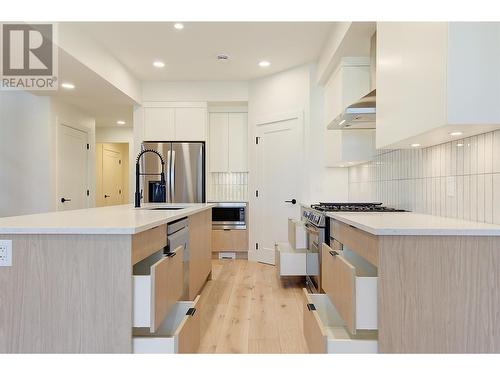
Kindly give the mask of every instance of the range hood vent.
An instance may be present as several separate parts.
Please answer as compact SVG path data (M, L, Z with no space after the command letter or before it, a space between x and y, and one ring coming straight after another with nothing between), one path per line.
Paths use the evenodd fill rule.
M375 73L376 55L376 33L371 37L370 50L370 59L371 63L370 72L370 79L372 91L354 103L350 105L338 116L332 121L328 127L330 129L339 129L343 130L356 129L374 129L376 126L376 91L375 87L376 79Z
M375 129L376 111L376 90L374 90L369 93L353 104L349 106L338 116L332 122L329 127L331 129L341 129L345 130L352 129Z

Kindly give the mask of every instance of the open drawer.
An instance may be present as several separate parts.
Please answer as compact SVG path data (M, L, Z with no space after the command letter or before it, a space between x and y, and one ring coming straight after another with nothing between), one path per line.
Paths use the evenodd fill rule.
M325 294L309 294L306 289L303 289L306 301L303 308L303 331L310 353L336 353L340 354L351 353L378 353L378 335L377 331L364 331L355 335L351 334L345 325L338 312Z
M200 316L197 312L197 305L200 295L193 301L181 301L176 303L170 311L155 333L151 333L147 328L133 328L133 353L161 353L165 354L182 353L196 353L198 349L200 341Z
M357 329L372 330L378 328L377 317L377 268L354 252L348 249L342 250L333 250L327 245L323 243L322 250L322 287L346 324L351 333L355 334Z
M318 253L310 251L307 249L296 249L292 247L287 243L279 243L275 245L275 257L277 270L280 276L294 276L319 275L319 265Z
M181 298L183 290L183 248L179 247L168 255L164 255L162 250L155 253L133 266L133 327L148 327L150 332L155 332L162 322L173 305Z

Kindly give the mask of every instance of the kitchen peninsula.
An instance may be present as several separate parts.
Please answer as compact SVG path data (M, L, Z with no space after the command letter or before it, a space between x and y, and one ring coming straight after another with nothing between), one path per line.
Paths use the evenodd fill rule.
M167 245L167 225L179 219L188 217L189 237L189 300L194 301L211 273L211 204L146 204L142 209L135 209L130 205L57 212L4 218L0 219L0 241L5 246L11 247L11 265L0 269L0 353L133 353L133 326L155 332L180 297L179 293L172 295L173 291L182 291L183 275L182 264L184 248L170 249L170 256L163 256L163 250ZM145 273L134 269L140 264L147 266L150 257L157 257ZM145 278L151 283L145 294L138 286ZM189 344L175 342L176 350L189 349ZM139 300L148 302L146 306L137 304ZM180 252L180 256L174 257L174 250Z

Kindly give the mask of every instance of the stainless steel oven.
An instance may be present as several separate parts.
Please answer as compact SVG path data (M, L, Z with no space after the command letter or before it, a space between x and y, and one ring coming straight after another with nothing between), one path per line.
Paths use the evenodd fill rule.
M212 225L214 229L246 229L247 205L245 202L219 202L216 206L212 208Z

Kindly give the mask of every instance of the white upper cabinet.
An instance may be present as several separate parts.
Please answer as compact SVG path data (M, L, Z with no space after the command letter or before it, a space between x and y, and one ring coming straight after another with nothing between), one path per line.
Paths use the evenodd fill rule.
M248 136L247 113L228 113L228 141L229 139L228 148L228 166L229 172L248 172Z
M175 108L144 108L144 141L158 141L175 140Z
M210 114L209 119L209 138L210 160L210 172L248 172L248 156L247 113L221 113L215 112Z
M177 141L204 141L206 138L205 131L206 133L206 124L207 112L206 108L175 108L176 138Z
M323 140L324 144L324 153L325 167L345 167L365 162L372 160L375 150L375 131L371 129L349 130L327 130L327 126L349 106L370 92L370 61L368 57L347 57L342 59L340 64L326 83L324 95L325 132Z
M145 103L144 110L144 141L206 141L206 132L207 112L206 103L162 103Z
M209 139L210 159L210 172L228 172L228 166L228 113L210 113L209 118Z
M376 142L377 148L409 148L412 143L428 146L445 142L451 139L451 132L462 132L464 137L500 128L500 23L477 23L471 22L441 23L407 22L403 23L383 22L377 24L377 89Z

